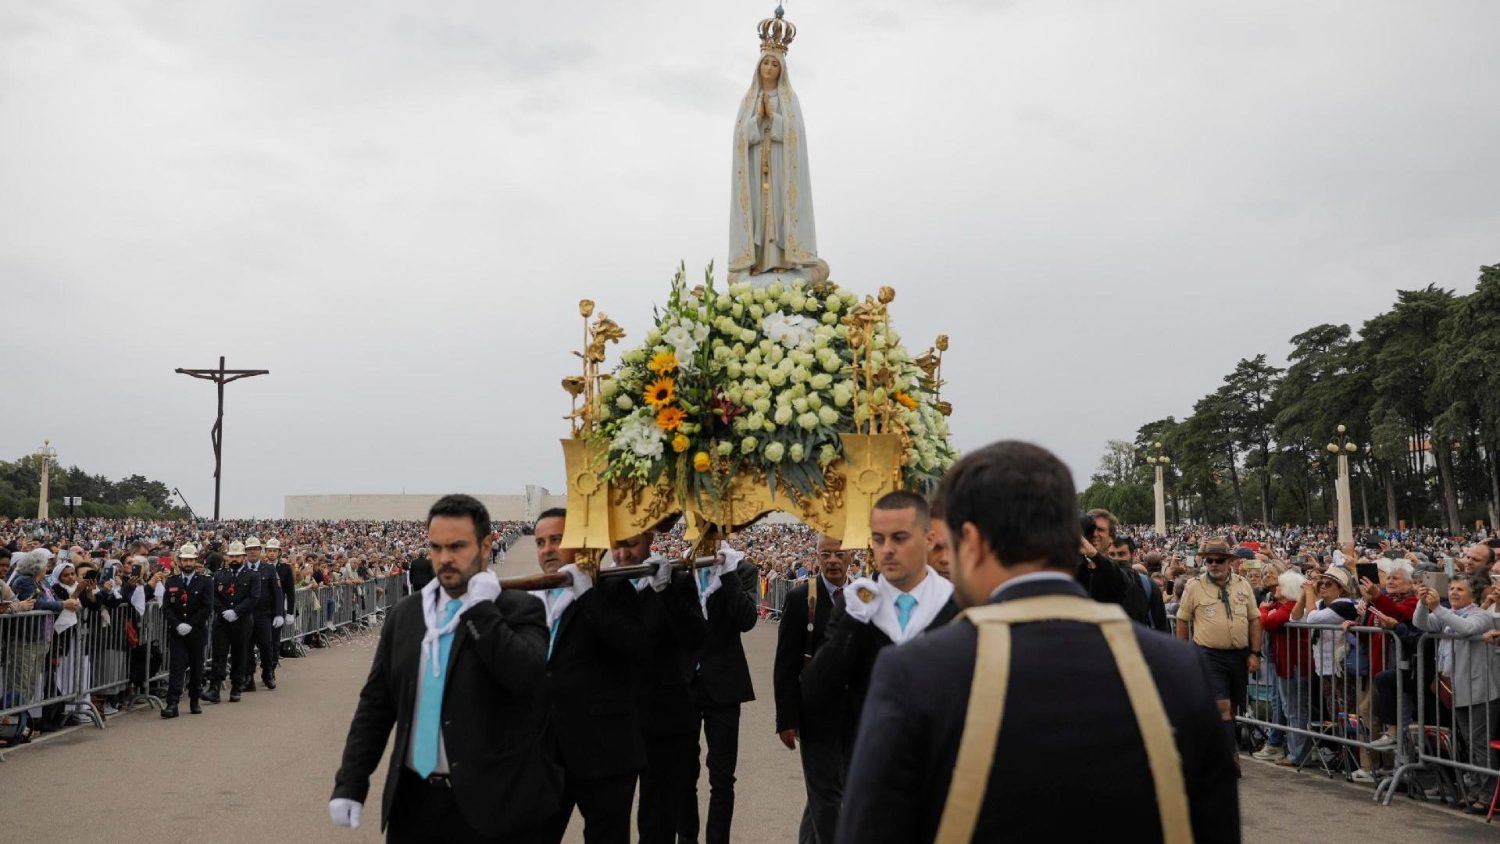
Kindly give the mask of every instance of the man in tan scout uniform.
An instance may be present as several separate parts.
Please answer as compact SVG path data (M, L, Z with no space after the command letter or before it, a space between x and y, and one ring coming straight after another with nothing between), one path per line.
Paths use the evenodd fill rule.
M836 842L993 842L1114 840L1182 842L1238 842L1240 838L1235 768L1200 658L1192 647L1129 621L1119 605L1092 602L1073 578L1081 537L1071 473L1054 455L1034 445L1006 440L969 454L947 473L935 502L951 533L951 571L956 599L968 609L950 624L879 652L865 704L836 834Z
M1253 588L1247 580L1231 571L1232 548L1224 538L1205 540L1198 553L1205 560L1206 574L1188 584L1177 613L1177 638L1197 644L1202 653L1214 691L1224 729L1232 745L1235 733L1234 711L1244 706L1249 674L1259 671L1261 634L1260 621Z

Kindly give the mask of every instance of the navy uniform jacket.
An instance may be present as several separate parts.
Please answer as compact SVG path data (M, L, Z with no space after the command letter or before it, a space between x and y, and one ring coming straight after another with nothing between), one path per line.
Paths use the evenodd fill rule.
M277 575L279 586L284 599L284 614L295 614L295 582L291 566L287 563L279 561L273 565Z
M181 623L186 623L192 626L194 633L202 631L207 623L213 610L213 588L210 575L195 572L190 585L184 585L185 577L178 573L167 578L164 583L165 591L162 605L169 629Z
M1095 626L1076 622L1040 622L1011 627L1011 672L996 755L973 840L988 842L1080 841L1116 840L1123 832L1131 842L1161 841L1160 822L1147 757L1122 680L1104 638ZM978 633L970 623L959 622L882 652L877 662L845 789L845 801L837 829L837 842L933 842L949 790L973 678ZM1234 757L1202 661L1194 647L1136 625L1136 635L1172 725L1181 759L1195 841L1201 844L1241 840ZM1051 594L1086 596L1082 588L1066 580L1044 580L1019 584L1002 592L997 601Z
M275 616L284 614L284 600L280 583L275 566L261 559L258 570L251 572L257 579L259 591L253 608L255 616ZM248 562L244 565L248 568L252 563Z
M545 713L541 697L548 634L542 604L524 591L503 591L495 601L481 601L463 612L455 630L446 670L442 707L442 736L455 801L465 821L484 836L501 837L532 828L557 810L562 776L545 754L540 741ZM421 641L425 632L421 592L399 601L383 625L374 660L354 714L332 797L365 802L370 776L378 766L394 726L389 772L406 767L416 704ZM400 775L387 773L382 802L382 828L389 820L397 799L415 799L414 795L398 795Z
M865 703L876 659L893 641L875 625L861 622L852 617L841 606L831 617L824 641L800 677L804 704L808 708L837 717L844 728L844 738L852 746ZM944 626L958 614L958 608L951 597L919 636L925 636ZM929 572L928 577L940 576Z
M238 568L226 565L214 574L215 594L214 611L216 615L228 610L234 610L238 619L249 619L258 593L258 578L242 564Z
M641 652L646 646L639 603L633 586L628 580L605 580L571 603L562 613L545 671L550 734L557 753L570 778L591 779L631 774L645 767L645 748L639 722L636 695Z

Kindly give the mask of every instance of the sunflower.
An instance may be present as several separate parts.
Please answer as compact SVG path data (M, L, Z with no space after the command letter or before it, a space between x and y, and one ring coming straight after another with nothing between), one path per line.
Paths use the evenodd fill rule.
M675 371L678 367L675 351L666 350L654 354L646 366L650 371L660 376Z
M665 377L661 377L647 387L644 396L646 403L654 408L661 408L673 402L676 398L675 383L673 379Z
M683 453L690 447L691 442L687 436L679 433L671 440L671 445L675 453Z
M918 401L913 397L907 393L899 391L895 393L895 400L909 410L917 410L919 405Z
M711 462L709 454L703 451L698 451L693 458L693 466L696 471L701 472L706 472L710 468Z
M678 407L667 407L660 410L656 418L656 423L659 428L665 431L676 431L683 421L686 414ZM677 448L674 440L674 450L681 452L688 446ZM687 439L678 434L681 439Z

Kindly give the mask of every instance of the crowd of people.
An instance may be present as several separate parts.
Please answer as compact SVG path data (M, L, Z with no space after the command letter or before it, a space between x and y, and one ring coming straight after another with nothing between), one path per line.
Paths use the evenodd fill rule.
M426 532L421 522L247 520L212 523L138 520L58 519L0 521L0 616L15 615L0 625L0 723L0 746L27 743L34 734L113 717L149 695L164 700L163 715L173 718L184 694L192 713L202 713L200 701L238 700L259 688L276 689L275 667L283 656L302 656L308 647L324 647L341 601L336 589L380 583L372 596L355 593L349 603L362 609L383 599L387 581L404 593L410 567L425 564ZM297 594L307 595L326 627L302 622L296 636L286 634L299 624ZM496 548L510 544L522 530L521 522L495 525ZM148 620L160 613L168 626L160 640L148 641ZM106 676L122 680L108 689L96 688Z

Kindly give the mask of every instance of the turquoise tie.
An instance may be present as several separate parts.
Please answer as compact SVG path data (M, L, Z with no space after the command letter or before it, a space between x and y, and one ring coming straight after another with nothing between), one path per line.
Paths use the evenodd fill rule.
M435 769L438 759L438 748L446 665L451 649L453 633L449 632L439 637L439 649L438 664L435 673L431 665L425 666L421 673L421 692L417 715L416 734L412 765L419 775L426 779ZM463 604L458 600L449 600L438 626L446 626Z
M698 574L699 576L700 590L706 590L708 586L710 575L710 571L707 567L699 570Z
M903 634L906 629L910 620L912 612L917 602L914 596L908 593L902 593L896 597L895 602L897 610L897 618L900 629Z
M550 659L557 635L562 615L558 614L551 624L551 628L547 656ZM550 592L554 605L561 596L565 590L563 587L557 587L550 590Z

